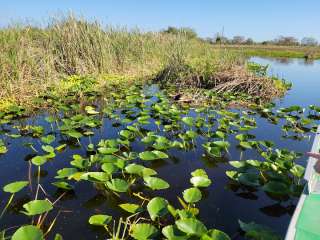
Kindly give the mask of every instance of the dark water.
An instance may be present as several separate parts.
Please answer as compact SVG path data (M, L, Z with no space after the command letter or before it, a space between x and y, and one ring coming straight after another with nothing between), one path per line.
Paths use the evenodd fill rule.
M204 149L200 146L203 142L199 138L196 149L188 152L173 150L168 151L170 158L165 161L152 162L150 166L158 171L160 177L169 182L171 187L169 189L150 194L164 196L171 202L178 206L176 195L180 197L183 190L190 187L190 172L198 168L205 168L213 183L210 187L203 192L204 198L198 205L200 212L200 219L210 228L216 228L226 232L233 237L239 229L238 219L247 222L252 221L269 226L284 236L296 203L298 199L292 199L280 202L269 197L262 191L252 191L232 185L225 174L225 170L232 170L227 160L239 160L241 154L235 147L231 147L228 158L219 160L204 157ZM105 239L105 231L88 225L88 220L91 215L99 213L111 215L116 219L126 214L117 205L122 202L114 195L102 195L91 183L82 181L78 183L73 191L68 193L55 205L62 210L52 232L62 234L65 239ZM256 62L270 65L270 72L293 82L293 87L283 99L276 101L279 106L299 105L304 106L320 103L320 61L315 61L311 63L306 63L302 60L293 59L288 62L258 58L251 58ZM0 157L0 187L12 181L28 179L29 160L34 152L29 148L22 145L31 141L37 149L41 146L40 140L27 137L17 139L9 139L8 152ZM52 185L56 171L64 167L70 167L69 163L73 154L86 155L86 150L74 146L68 146L67 150L59 154L51 161L42 166L41 184L47 193L40 196L54 200L60 196L62 192ZM262 118L257 118L258 129L252 131L256 136L258 140L270 140L275 142L277 148L284 148L301 152L311 149L312 139L306 139L302 141L296 141L282 138L280 127L271 124ZM35 189L31 189L33 192L25 190L17 194L11 207L5 216L0 222L0 230L11 227L32 222L29 218L19 213L22 205L32 199ZM96 144L100 139L115 138L119 129L112 127L109 121L105 120L103 126L95 132L92 142ZM50 132L50 125L44 121L44 114L34 118L28 119L25 124L33 124L46 126L46 133ZM253 150L242 152L242 159L259 159L257 153ZM137 152L145 150L143 145L136 141L133 145L133 150ZM8 194L1 193L0 210L4 207ZM64 139L57 133L55 146ZM33 166L32 181L36 182L36 170ZM52 210L49 215L50 220L54 218L57 212ZM88 137L80 141L84 146L89 143ZM305 165L305 158L300 158L299 162Z

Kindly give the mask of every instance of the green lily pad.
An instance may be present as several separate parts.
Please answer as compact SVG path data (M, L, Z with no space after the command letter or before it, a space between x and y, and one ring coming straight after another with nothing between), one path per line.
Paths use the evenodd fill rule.
M147 161L151 161L160 159L164 159L168 158L168 155L166 153L156 150L152 150L154 151L149 151L141 152L139 155L139 157L143 160Z
M190 179L191 184L195 187L207 187L211 185L211 181L208 177L200 176L195 176Z
M284 195L288 194L288 193L290 189L288 185L284 183L275 181L271 181L267 183L261 188L264 190L264 191L272 194L280 195Z
M240 228L246 233L245 236L251 239L259 240L263 239L270 240L279 240L282 238L277 234L271 229L265 226L257 224L253 222L249 223L245 223L240 220L239 219Z
M127 203L123 204L118 205L124 210L130 213L135 213L143 211L143 209L140 205L134 204Z
M147 206L147 209L150 216L154 222L157 217L161 217L168 213L168 208L167 210L168 202L166 199L160 197L156 197L152 199L151 199Z
M260 186L259 177L259 175L254 173L241 173L238 178L238 180L241 184L252 187L256 187Z
M219 230L215 229L210 229L208 232L201 237L201 240L231 240L231 238L225 233Z
M11 194L19 192L21 190L29 184L29 182L27 181L15 181L17 182L13 182L8 184L3 187L3 190L4 192L13 193Z
M151 239L157 235L158 231L158 229L152 225L150 224L142 223L140 224L135 224L131 225L130 232L130 236L137 240L146 240Z
M73 186L72 186L68 183L64 181L56 181L58 182L53 182L52 185L56 186L58 188L66 190L70 190L73 189Z
M94 215L89 218L89 224L98 226L102 226L106 225L111 222L112 218L113 217L108 215L96 214L98 215Z
M32 158L31 161L34 165L39 166L40 166L47 162L47 158L44 156L36 156Z
M159 190L166 189L170 187L169 183L168 183L162 179L157 177L153 177L147 176L143 178L146 186L147 186L153 190Z
M200 221L194 218L184 218L186 219L181 219L176 221L175 223L178 229L183 232L189 235L196 236L200 237L207 232L207 229L204 224Z
M172 225L168 225L162 229L162 234L169 240L186 240L190 237L184 233L179 230L176 226Z
M31 225L27 225L19 228L13 235L11 239L14 240L44 240L44 238L43 234L41 230L35 226Z
M53 205L47 200L33 200L23 205L23 207L25 210L26 211L21 211L25 214L29 216L31 216L41 214L49 211L53 209Z
M184 189L183 196L184 200L188 203L194 203L200 201L202 199L202 195L200 190L197 188L190 188L185 190Z
M128 188L129 188L129 184L124 180L122 179L116 178L111 180L106 183L107 187L113 191L118 192L127 192Z
M53 135L46 135L48 136L41 137L41 141L46 144L50 144L55 141L55 136Z

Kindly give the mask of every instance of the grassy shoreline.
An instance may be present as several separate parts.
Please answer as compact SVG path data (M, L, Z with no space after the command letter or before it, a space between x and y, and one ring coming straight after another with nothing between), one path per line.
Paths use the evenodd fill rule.
M225 49L237 53L241 53L247 56L257 56L266 57L287 58L304 58L308 60L313 60L320 59L320 47L315 47L293 46L287 46L267 45L214 45L214 48L218 50Z
M157 80L161 82L168 82L181 88L205 88L223 92L230 91L256 95L266 92L275 92L277 96L282 92L272 78L254 74L248 67L244 56L236 52L224 49L217 49L207 42L202 41L196 38L191 38L182 32L178 34L171 34L160 32L142 32L137 29L133 30L128 30L124 28L104 27L97 22L89 22L85 20L67 16L68 17L52 20L45 28L39 28L32 26L10 26L0 30L0 44L2 48L0 55L0 110L16 105L33 108L40 107L39 97L46 98L52 95L57 99L62 98L69 94L85 91L88 86L101 93L110 86L121 85L129 86L136 81ZM83 77L88 77L95 80L88 83Z

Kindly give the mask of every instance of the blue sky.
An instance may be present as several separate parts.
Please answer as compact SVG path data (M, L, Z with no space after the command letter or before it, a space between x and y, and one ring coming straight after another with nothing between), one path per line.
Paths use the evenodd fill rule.
M188 26L194 28L201 37L212 37L215 33L221 31L223 27L225 35L229 37L236 35L243 35L259 41L269 39L275 38L280 35L288 35L296 37L300 39L304 36L312 36L320 41L320 0L314 0L219 0L127 0L46 0L0 0L0 26L6 26L8 23L25 20L25 19L44 22L48 17L63 12L71 11L90 19L97 19L105 24L111 24L131 27L138 27L145 31L165 29L168 25L175 26Z

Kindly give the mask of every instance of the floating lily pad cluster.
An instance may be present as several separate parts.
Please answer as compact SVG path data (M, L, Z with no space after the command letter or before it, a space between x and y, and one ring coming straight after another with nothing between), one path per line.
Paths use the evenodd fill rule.
M203 188L209 188L212 182L205 170L197 169L191 173L190 187L184 190L175 202L170 202L158 193L170 190L170 183L161 177L156 170L152 168L152 163L166 161L171 158L171 150L190 151L198 148L207 156L213 159L230 157L229 151L233 142L241 152L256 151L262 157L258 159L233 160L229 162L234 169L226 173L232 182L250 188L259 189L271 195L297 197L302 189L301 180L305 169L295 162L301 154L284 149L277 149L271 141L258 139L252 132L258 127L255 117L259 115L280 126L285 136L296 136L296 140L315 130L316 123L320 118L320 108L312 105L307 111L297 106L275 110L273 105L254 105L245 109L226 110L224 102L232 101L239 97L226 92L221 97L212 95L212 102L221 102L217 105L193 107L175 103L162 91L154 91L136 86L112 92L104 103L97 103L98 94L90 89L90 80L87 87L82 86L83 79L74 78L70 83L64 83L67 90L65 99L56 99L54 94L41 98L52 110L45 118L45 124L34 123L20 124L16 119L23 119L26 113L23 108L15 107L0 114L1 125L6 131L2 132L0 143L0 155L11 150L8 142L12 139L22 137L28 140L23 144L34 151L29 163L36 167L37 187L33 200L24 203L21 213L32 218L36 216L37 220L20 227L12 233L3 232L3 236L12 234L12 239L44 239L53 228L58 216L52 219L46 214L59 211L54 201L47 199L41 186L41 169L54 162L57 155L69 148L76 146L83 149L87 154L71 154L63 168L59 169L51 183L64 193L77 188L82 183L90 184L103 194L113 194L122 201L129 196L132 202L123 202L118 208L130 213L128 218L114 219L106 213L93 214L88 221L91 225L103 227L110 236L117 239L131 237L139 240L156 238L177 239L231 239L228 235L217 229L206 226L199 218L199 209L195 206L203 197ZM6 212L18 191L28 191L29 181L22 179L4 186L3 191L11 195L0 217L5 217ZM98 130L104 125L104 121L118 129L117 135L106 138L93 140ZM258 225L241 223L240 227L251 237L261 230L265 235L272 234ZM134 144L139 144L139 151L135 151ZM62 239L61 235L56 235L56 239Z

